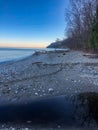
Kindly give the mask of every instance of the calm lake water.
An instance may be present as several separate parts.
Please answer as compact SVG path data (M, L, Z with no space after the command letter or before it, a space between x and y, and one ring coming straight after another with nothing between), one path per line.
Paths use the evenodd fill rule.
M26 57L33 54L36 50L44 50L42 49L26 49L20 48L22 49L12 48L0 48L0 63L12 60L15 60Z
M35 51L44 51L42 50L50 51L54 51L55 49L51 48L31 48L33 49L24 48L26 49L22 48L0 48L0 63L4 63L10 61L21 59L22 59L31 55L34 54ZM67 50L65 49L56 49L57 50Z

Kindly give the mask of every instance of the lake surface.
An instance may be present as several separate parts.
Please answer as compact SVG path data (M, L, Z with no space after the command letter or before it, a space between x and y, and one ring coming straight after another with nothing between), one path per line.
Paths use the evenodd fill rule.
M35 49L36 48L32 49L34 48L30 49L26 48L28 49L20 48L0 48L0 63L8 61L15 60L26 57L31 55L37 50L42 50L44 49L39 49L37 48Z
M30 48L32 49L28 48L30 49L26 48L0 48L0 63L1 63L14 60L22 59L31 55L35 53L35 51L45 51L43 50L47 51L62 50L67 50L65 49L60 49L46 48Z

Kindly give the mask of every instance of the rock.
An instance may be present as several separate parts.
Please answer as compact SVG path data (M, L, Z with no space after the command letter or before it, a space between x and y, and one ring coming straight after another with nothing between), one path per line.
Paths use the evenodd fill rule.
M74 84L75 83L78 81L74 80Z
M27 123L32 123L32 121L27 121Z
M49 93L53 93L54 91L54 89L52 88L50 88L48 89Z
M78 93L77 89L76 91L75 89L75 93Z
M61 128L61 126L59 125L56 127Z
M40 90L37 91L40 92Z
M15 128L11 128L11 130L15 130Z
M45 92L45 90L42 90L42 92Z
M6 126L4 124L0 127L4 128Z
M98 83L97 82L93 82L94 85L98 85Z
M46 96L45 92L43 95Z
M15 93L16 94L19 92L16 90Z
M29 128L25 128L25 130L29 130Z
M81 80L77 81L80 82L81 82Z
M36 91L35 95L38 96L38 93Z

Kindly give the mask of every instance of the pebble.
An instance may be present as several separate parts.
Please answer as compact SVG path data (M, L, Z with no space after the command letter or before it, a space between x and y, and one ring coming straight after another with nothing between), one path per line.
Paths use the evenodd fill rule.
M75 93L79 92L77 91L76 89Z
M36 91L35 95L38 96L38 93Z
M15 93L17 94L18 92L16 89Z
M40 92L40 90L37 91Z
M3 123L2 128L6 126L4 125Z
M80 82L81 82L81 80L77 81Z
M74 80L74 84L75 83L78 81Z
M98 85L98 82L93 82L94 85Z
M31 123L33 121L27 121L27 123Z
M56 127L61 128L61 126L59 125Z
M29 130L29 128L25 128L24 130Z
M48 89L49 93L53 93L54 91L54 89L52 88L50 88Z
M42 90L42 92L45 92L45 90Z
M15 128L10 129L13 130L15 130Z

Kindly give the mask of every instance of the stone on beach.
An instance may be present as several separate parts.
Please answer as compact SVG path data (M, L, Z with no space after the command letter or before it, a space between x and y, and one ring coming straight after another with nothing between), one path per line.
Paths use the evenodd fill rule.
M54 89L52 88L50 88L48 89L49 93L53 93L54 91Z

